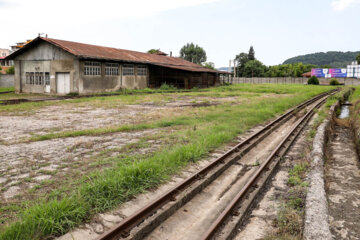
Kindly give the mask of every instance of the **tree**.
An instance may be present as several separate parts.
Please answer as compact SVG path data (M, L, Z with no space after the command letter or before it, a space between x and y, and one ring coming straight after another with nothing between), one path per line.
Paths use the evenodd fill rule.
M12 66L7 69L6 70L6 74L14 74L15 73L14 66Z
M255 60L256 59L255 56L255 52L253 46L251 46L249 50L248 57L249 60Z
M217 70L215 68L215 64L212 62L206 62L202 64L204 65L203 66L210 69L215 70Z
M244 69L243 76L246 77L264 77L267 70L267 67L261 62L257 60L250 60L245 64Z
M358 64L360 64L360 53L356 58Z
M205 50L201 47L192 43L189 43L187 44L181 48L180 53L180 57L186 60L197 64L202 64L200 63L206 62L207 58Z
M243 76L245 64L249 61L248 54L244 53L240 53L239 55L236 55L235 60L237 63L237 77L241 77Z
M146 53L155 54L160 52L160 49L151 49Z

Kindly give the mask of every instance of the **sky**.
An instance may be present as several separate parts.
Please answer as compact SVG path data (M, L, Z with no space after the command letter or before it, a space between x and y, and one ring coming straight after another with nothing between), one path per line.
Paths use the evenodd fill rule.
M328 51L360 51L360 0L203 0L96 0L0 0L0 20L1 24L0 39L0 48L8 48L16 43L37 37L39 33L49 34L47 37L91 44L132 50L145 52L153 48L162 50L167 53L171 52L178 57L181 47L187 43L192 42L204 48L207 54L207 61L215 63L216 67L228 66L231 59L241 52L248 52L250 46L254 47L257 59L268 65L277 65L291 57L310 53Z

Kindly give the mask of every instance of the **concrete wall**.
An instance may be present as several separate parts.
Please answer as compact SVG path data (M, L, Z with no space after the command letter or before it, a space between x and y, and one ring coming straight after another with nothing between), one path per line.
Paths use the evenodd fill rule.
M0 87L14 87L15 83L14 84L15 80L15 79L14 75L4 75L0 74Z
M85 75L84 72L84 65L86 61L85 61L80 60L79 63L78 74L79 72L79 93L82 94L101 92L111 91L115 91L119 89L121 85L121 72L120 70L120 75L116 76L106 76L105 73L105 62L101 62L101 75L97 76L93 76ZM100 62L95 60L94 60L94 62Z
M101 75L95 76L84 75L84 65L85 61L79 61L79 93L82 94L92 93L99 92L107 92L119 90L120 88L135 89L140 89L148 87L149 71L147 67L147 76L141 76L137 75L137 66L138 65L134 64L134 69L135 75L131 76L123 76L123 72L122 69L123 65L119 63L119 75L115 76L109 76L105 75L105 62L101 62ZM94 60L96 62L100 62L95 60Z
M45 93L45 85L34 85L26 83L26 72L50 72L50 93L54 94L57 92L56 85L56 72L66 72L70 73L70 92L78 92L78 80L75 67L78 60L74 58L74 56L62 50L61 49L46 42L41 42L33 48L32 48L20 55L15 58L15 92L34 93Z
M220 81L222 83L226 82L236 84L244 83L261 84L269 83L276 84L306 84L308 80L308 78L290 78L292 77L286 78L244 78L222 77L221 76ZM354 86L360 85L360 79L344 78L337 78L338 81L343 84L348 85L356 85ZM320 84L325 85L329 85L329 83L331 79L327 78L319 78L319 80Z

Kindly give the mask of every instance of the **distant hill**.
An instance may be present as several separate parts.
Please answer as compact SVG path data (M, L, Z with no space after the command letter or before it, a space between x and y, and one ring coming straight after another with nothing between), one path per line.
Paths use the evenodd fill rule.
M228 67L221 67L216 69L219 71L227 71L228 72L230 68ZM232 69L231 70L232 72Z
M299 56L291 58L286 60L283 64L289 64L301 62L305 64L312 64L320 66L325 65L330 65L331 67L338 68L343 68L345 67L353 61L355 61L358 54L360 54L360 51L356 52L346 52L334 51L331 51L327 52L322 52L304 55Z

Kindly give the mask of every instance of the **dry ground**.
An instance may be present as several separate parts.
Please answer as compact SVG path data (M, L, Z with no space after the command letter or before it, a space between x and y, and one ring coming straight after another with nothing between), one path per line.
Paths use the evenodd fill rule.
M64 131L102 128L107 127L130 124L136 124L181 116L187 116L196 114L209 106L225 104L239 104L246 99L238 97L172 96L163 94L163 100L157 100L158 96L154 97L155 101L144 101L138 104L127 104L126 102L108 103L101 107L99 103L92 104L82 103L56 104L33 110L24 110L12 112L3 112L0 121L0 182L1 191L0 195L1 207L7 206L28 200L32 200L49 193L60 186L75 184L76 179L100 167L111 166L111 157L121 154L148 154L160 148L162 144L162 136L174 130L170 128L162 129L152 129L140 131L111 133L99 136L84 136L65 138L59 138L42 141L26 142L31 136ZM260 97L273 97L269 94L265 94Z
M132 160L134 156L141 160L172 148L172 146L189 146L189 162L200 159L193 147L197 145L195 141L205 141L204 146L200 146L199 153L202 157L204 152L231 140L238 134L267 120L308 98L329 89L328 87L308 88L306 86L266 85L253 86L241 85L210 90L198 91L190 93L172 93L100 97L35 103L25 103L17 105L0 106L0 231L2 224L6 228L13 220L19 220L19 215L25 207L31 207L40 199L62 199L75 190L89 174L120 165ZM113 129L105 134L92 134L80 132L91 129ZM184 167L182 162L170 167L174 169L163 173L163 179L168 178L166 174L176 172L178 168ZM156 186L162 180L149 176L150 186ZM55 134L76 131L78 134L72 137L65 137ZM55 135L42 141L33 137L54 133ZM128 130L113 130L120 126L136 127ZM147 126L143 128L135 128L142 124ZM237 124L236 130L228 128ZM62 231L53 233L58 236Z

